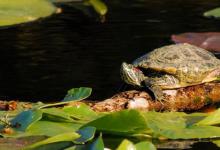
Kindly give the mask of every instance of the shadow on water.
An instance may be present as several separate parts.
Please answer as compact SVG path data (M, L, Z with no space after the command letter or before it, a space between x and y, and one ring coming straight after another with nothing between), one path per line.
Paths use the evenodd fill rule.
M61 99L67 90L73 87L88 86L93 88L93 94L91 99L102 99L110 96L117 92L122 83L119 74L120 64L124 61L130 62L145 53L155 48L171 43L170 38L170 34L193 31L195 32L210 31L220 31L219 26L220 20L210 19L202 17L202 12L220 5L218 0L199 0L195 1L187 0L156 0L152 1L148 0L143 0L130 2L126 1L112 0L108 2L109 10L106 23L100 23L96 17L90 17L75 9L68 5L62 5L63 13L35 22L8 28L0 30L0 42L1 46L0 51L0 66L1 70L0 75L0 98L5 99L46 100L45 101Z

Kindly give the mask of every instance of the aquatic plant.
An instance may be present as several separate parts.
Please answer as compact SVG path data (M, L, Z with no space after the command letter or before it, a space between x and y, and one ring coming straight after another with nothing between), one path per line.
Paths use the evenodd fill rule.
M63 0L12 0L14 1L8 0L0 0L0 26L6 26L23 23L33 21L42 18L47 17L55 13L60 13L62 12L60 8L57 8L55 4L53 3L61 3L75 1L73 0L67 0L69 1ZM104 16L107 12L107 8L105 4L102 1L98 0L87 0L79 2L83 5L88 6L92 6L94 9L99 15Z
M131 148L139 150L148 147L148 149L153 150L162 143L179 140L195 140L191 143L182 141L186 148L198 139L200 140L210 138L210 140L217 145L219 145L220 129L220 109L208 114L206 113L194 113L188 114L181 112L162 112L130 110L124 110L116 112L109 112L99 113L92 110L89 106L79 101L86 98L91 94L92 89L84 87L82 88L76 88L69 90L63 101L51 104L37 103L33 103L31 109L22 109L14 111L7 111L1 112L1 134L2 138L0 140L11 140L8 145L4 143L1 147L9 148L15 145L13 143L23 143L17 148L34 149L39 149L43 148L48 149L64 149L68 150L75 149L90 149L103 150L105 146L112 149L123 150ZM113 137L114 140L110 139Z

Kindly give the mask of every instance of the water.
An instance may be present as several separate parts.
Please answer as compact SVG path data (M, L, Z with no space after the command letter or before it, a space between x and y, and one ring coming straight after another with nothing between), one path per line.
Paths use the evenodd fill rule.
M105 23L101 23L95 15L87 16L82 12L68 5L60 5L63 9L63 13L35 22L8 28L4 28L0 29L0 91L0 99L38 100L51 101L60 99L65 95L67 90L73 87L87 86L93 88L93 94L90 99L103 99L111 96L118 91L122 83L119 74L120 64L124 61L130 62L145 53L155 48L171 43L170 38L171 34L186 32L220 31L220 20L211 19L202 17L202 13L207 10L215 7L220 6L219 0L183 0L151 0L127 1L112 0L107 2L109 10ZM193 145L193 149L217 149L214 144L208 143L202 143Z
M67 90L73 87L87 86L93 88L93 94L90 99L104 99L116 93L122 84L119 73L120 65L123 61L131 62L132 60L153 49L171 43L170 38L171 34L194 31L194 32L213 31L220 31L219 26L220 20L210 19L202 17L202 13L207 10L216 7L220 5L219 0L199 0L195 1L189 0L155 0L124 1L112 0L107 2L109 10L105 23L101 23L95 15L87 16L82 12L68 5L60 5L63 9L63 13L35 22L8 28L0 29L0 42L1 46L0 51L0 69L0 99L38 100L51 101L60 99L65 95Z

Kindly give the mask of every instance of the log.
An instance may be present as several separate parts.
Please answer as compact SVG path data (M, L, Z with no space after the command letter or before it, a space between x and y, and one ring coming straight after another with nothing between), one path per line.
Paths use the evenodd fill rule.
M209 105L213 105L219 102L220 100L220 83L205 83L207 84L202 84L188 87L171 90L165 90L163 91L165 98L165 100L161 102L157 100L153 100L151 96L145 91L139 91L135 90L127 91L120 93L117 94L110 98L100 102L89 102L86 104L89 104L94 111L101 112L110 112L119 111L125 109L138 109L146 111L152 111L150 110L159 111L195 111L204 108L204 107Z
M150 94L146 91L142 91L134 90L126 91L116 94L110 98L106 99L102 101L93 101L85 100L78 102L72 102L67 105L77 105L80 103L84 103L90 106L94 111L99 112L113 112L122 110L127 109L136 109L146 111L183 111L188 112L197 111L201 109L211 105L213 106L220 101L220 83L207 83L203 84L197 85L177 89L169 90L164 90L163 93L165 98L162 102L157 100L154 100ZM28 109L32 108L32 104L28 102L24 102L12 101L8 102L4 101L0 101L0 110L6 110L24 109Z

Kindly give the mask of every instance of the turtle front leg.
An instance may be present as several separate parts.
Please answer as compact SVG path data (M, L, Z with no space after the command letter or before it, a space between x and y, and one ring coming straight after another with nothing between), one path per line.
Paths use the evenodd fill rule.
M160 101L162 104L162 101L166 100L164 98L164 96L162 88L155 83L154 79L150 78L149 78L144 81L145 83L146 88L148 88L153 94L154 98L152 99Z
M154 85L151 86L149 86L149 89L153 92L154 96L154 99L160 101L162 104L162 101L166 100L164 98L163 90L158 86Z

